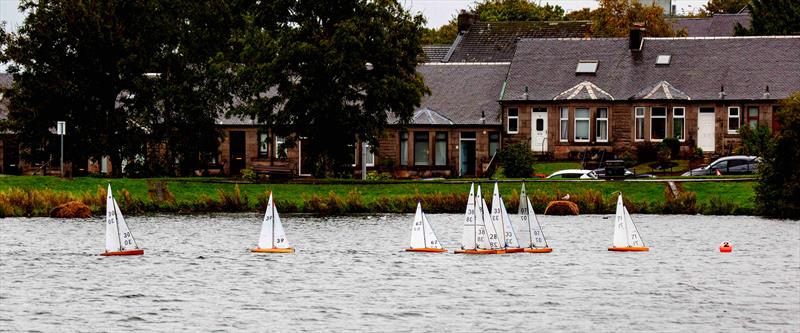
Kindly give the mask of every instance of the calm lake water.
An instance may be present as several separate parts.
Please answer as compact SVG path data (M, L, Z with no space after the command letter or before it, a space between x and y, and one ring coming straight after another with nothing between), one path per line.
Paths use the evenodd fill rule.
M412 215L319 218L283 216L289 240L299 252L288 255L255 255L247 251L257 243L261 214L224 214L220 215L130 217L126 219L146 255L135 257L99 257L104 247L104 225L100 218L87 220L27 219L0 219L0 331L441 331L660 331L800 331L800 221L775 221L749 217L677 216L633 215L644 240L652 249L647 253L609 253L613 216L539 217L554 253L477 256L401 252L408 241ZM462 215L428 215L443 244L451 250L459 246ZM718 253L718 243L728 240L734 245L734 253Z

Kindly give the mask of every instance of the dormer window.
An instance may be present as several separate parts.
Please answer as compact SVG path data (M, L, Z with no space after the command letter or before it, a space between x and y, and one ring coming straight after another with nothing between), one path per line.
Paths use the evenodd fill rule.
M671 55L658 55L656 61L656 65L669 65L671 60Z
M595 74L597 70L598 65L598 61L596 60L580 60L577 65L576 70L576 74Z

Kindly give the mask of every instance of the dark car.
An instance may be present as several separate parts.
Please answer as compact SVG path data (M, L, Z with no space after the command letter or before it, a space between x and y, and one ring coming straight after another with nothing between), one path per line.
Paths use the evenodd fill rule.
M757 171L760 160L757 156L726 156L718 159L708 165L685 172L682 176L691 176L716 175L718 170L720 174L748 174Z

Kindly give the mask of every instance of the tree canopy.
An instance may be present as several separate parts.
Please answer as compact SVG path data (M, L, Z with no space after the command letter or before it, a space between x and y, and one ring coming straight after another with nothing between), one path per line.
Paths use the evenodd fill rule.
M759 182L756 186L756 198L757 208L761 214L772 217L800 219L800 201L796 198L800 197L800 173L797 169L800 164L800 92L796 92L781 103L780 109L776 114L780 127L774 139L768 147L759 168Z
M747 29L738 24L735 29L737 35L796 35L800 34L800 1L792 0L752 0L747 6L751 15L751 27Z
M257 2L246 8L244 28L233 39L241 41L240 50L231 66L236 74L236 93L242 104L232 110L234 114L251 116L293 142L306 137L312 144L303 148L303 154L316 157L315 165L318 173L339 174L352 169L354 145L357 139L367 141L375 147L390 117L407 124L424 93L428 92L416 69L422 50L420 43L424 22L421 16L412 17L394 0L350 0L339 2L337 6L313 0Z
M672 37L678 35L685 35L686 31L681 31L677 33L673 30L671 25L664 17L662 8L656 5L644 5L640 2L624 0L600 0L600 7L593 11L592 22L592 33L594 37L625 37L629 35L630 29L635 23L643 23L648 36L659 37Z
M11 99L9 123L18 134L28 160L41 161L49 159L47 147L51 137L50 129L61 119L67 122L68 134L65 138L65 156L76 163L107 156L111 158L114 173L120 175L123 160L133 166L137 162L155 171L174 173L195 165L201 151L209 153L217 150L219 135L213 126L216 113L226 94L218 88L215 70L209 66L209 58L225 45L229 35L225 31L230 16L224 1L195 2L191 1L148 0L144 1L79 0L39 1L28 0L21 3L20 7L30 13L15 34L8 36L5 61L13 62L9 68L15 79L10 95Z
M738 13L743 9L749 4L750 0L709 0L707 4L704 7L704 11L711 14L725 14Z

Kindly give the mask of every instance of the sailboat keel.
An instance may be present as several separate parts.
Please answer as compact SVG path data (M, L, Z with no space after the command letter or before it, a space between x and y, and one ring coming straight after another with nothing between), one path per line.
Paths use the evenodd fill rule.
M135 250L117 251L106 252L99 254L102 256L122 256L139 255L143 255L144 253L143 249L133 249Z

